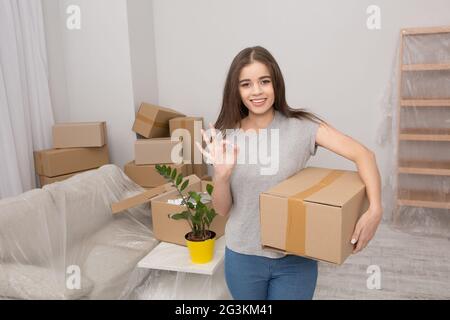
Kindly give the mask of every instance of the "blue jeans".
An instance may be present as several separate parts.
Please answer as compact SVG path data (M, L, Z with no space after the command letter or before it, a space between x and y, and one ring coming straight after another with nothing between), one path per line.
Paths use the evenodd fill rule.
M298 256L290 255L280 258L275 259L253 255L249 255L238 253L226 247L225 250L225 275L227 286L234 300L309 300L313 298L317 280L318 270L317 261Z

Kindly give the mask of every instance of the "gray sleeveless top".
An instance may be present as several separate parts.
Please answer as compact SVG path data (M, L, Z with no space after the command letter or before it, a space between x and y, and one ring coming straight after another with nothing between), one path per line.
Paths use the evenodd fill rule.
M231 177L231 193L233 202L225 229L226 246L235 252L272 258L281 258L286 254L263 249L261 243L259 208L259 194L269 189L304 168L310 157L316 153L317 149L315 138L319 124L306 119L288 118L276 110L274 118L268 127L257 134L253 130L253 142L257 142L257 151L254 144L250 143L252 132L240 130L226 137L233 143L237 143L240 149L237 162Z

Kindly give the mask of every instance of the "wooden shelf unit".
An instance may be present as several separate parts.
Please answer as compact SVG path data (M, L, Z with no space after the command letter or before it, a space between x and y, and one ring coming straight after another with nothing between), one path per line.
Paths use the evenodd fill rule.
M443 26L439 27L411 28L403 29L401 33L405 36L412 35L422 35L433 34L446 33L450 33L450 26Z
M402 71L441 71L450 70L450 63L445 63L443 64L407 64L402 66Z
M399 172L405 174L429 175L446 176L450 176L450 161L443 161L421 160L401 160L399 163Z
M399 190L397 203L400 205L407 206L420 207L427 208L446 209L450 209L450 195L446 194L429 191L421 190L420 191L414 190Z
M420 141L427 143L444 142L444 148L448 148L450 154L450 128L402 128L401 112L402 108L406 111L413 110L420 112L417 108L433 110L436 108L450 108L450 91L448 96L440 99L424 99L417 97L413 97L403 98L402 91L402 86L404 74L409 72L450 71L450 61L434 61L431 63L409 64L403 64L405 45L404 46L405 38L418 35L423 36L437 34L445 34L450 33L450 26L444 27L420 28L411 28L401 30L401 40L399 74L400 75L398 87L399 97L397 126L398 124L398 147L402 142L409 141ZM450 209L450 194L444 192L444 190L439 190L439 192L427 190L413 190L403 189L399 187L397 191L397 212L399 206L403 206L438 209ZM437 176L441 179L446 179L450 182L450 157L448 161L427 159L421 160L404 159L404 155L401 155L398 151L397 165L397 169L398 176L402 175ZM417 189L421 186L413 186Z
M437 107L446 107L450 108L450 99L402 99L400 102L400 106L404 108L413 107L411 108L418 107L430 108Z
M419 141L450 141L450 129L445 129L433 128L429 129L415 128L409 128L407 129L401 129L399 138L400 140ZM449 148L450 151L450 145Z

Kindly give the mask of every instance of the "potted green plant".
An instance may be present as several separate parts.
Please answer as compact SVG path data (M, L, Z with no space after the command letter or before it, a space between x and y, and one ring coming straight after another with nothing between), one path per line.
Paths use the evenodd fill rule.
M176 220L186 220L192 230L186 234L185 237L190 254L192 262L197 263L206 263L212 260L213 257L216 233L210 229L211 223L217 215L214 209L202 201L202 195L194 191L189 191L187 195L182 193L189 186L189 179L185 179L181 173L177 173L177 169L164 165L156 165L155 167L158 173L162 176L176 188L182 200L181 205L185 206L186 210L178 213L168 215L169 218ZM212 196L213 188L212 184L207 184L206 191L209 196Z

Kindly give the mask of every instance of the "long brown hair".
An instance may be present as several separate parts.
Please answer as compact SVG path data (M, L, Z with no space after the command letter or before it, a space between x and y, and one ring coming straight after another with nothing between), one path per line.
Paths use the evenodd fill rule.
M234 128L240 121L248 115L249 111L242 101L239 90L239 78L242 68L256 61L263 63L269 70L272 80L275 96L273 107L286 117L294 117L300 119L308 119L317 123L325 122L316 115L303 109L294 109L290 108L286 101L284 80L279 66L274 58L268 50L260 46L245 48L234 58L230 67L226 80L223 93L223 99L221 111L215 124L215 128L222 131Z

